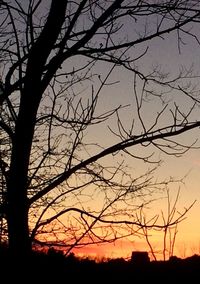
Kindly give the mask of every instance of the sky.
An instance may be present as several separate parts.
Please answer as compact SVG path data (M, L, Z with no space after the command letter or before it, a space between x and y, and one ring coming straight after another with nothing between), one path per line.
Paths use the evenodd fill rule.
M176 209L183 212L184 208L189 207L195 200L195 203L187 214L185 219L178 226L175 245L174 254L181 257L189 256L195 253L200 253L200 225L199 221L200 211L200 149L192 149L180 157L168 156L162 153L158 153L163 160L163 163L156 173L159 178L164 179L170 177L180 179L184 177L184 184L175 184L170 186L170 193L172 197L176 196L177 191L180 187L180 197ZM192 70L196 75L200 74L200 47L197 41L193 37L184 36L180 51L178 48L176 35L174 34L165 39L155 39L149 46L148 54L136 63L142 71L148 73L152 66L159 65L164 72L169 72L170 76L175 76L184 67L189 69L192 65ZM112 77L113 81L120 81L119 83L104 90L102 97L100 99L100 108L105 109L105 105L108 109L116 106L130 104L130 107L121 112L121 117L125 124L128 124L132 116L134 107L133 80L133 75L129 72L117 68ZM132 250L150 250L144 239L134 238L130 240L121 240L113 244L109 244L102 246L95 246L78 250L77 253L81 255L87 254L96 257L130 257ZM159 100L153 100L144 107L143 118L148 123L154 116L161 106ZM182 108L183 112L187 112L191 105L191 101L177 93L170 95L169 106L173 101ZM152 232L151 241L159 259L163 258L162 250L163 246L163 235L158 237L157 232ZM190 143L199 138L199 129L186 133L179 138L181 143ZM100 139L103 134L105 144L111 142L108 129L100 130L100 129L91 136ZM135 161L127 160L139 173L143 168L138 169ZM157 210L161 205L161 209L167 204L162 201L155 206ZM197 90L199 77L191 82L197 85ZM195 115L199 116L197 108ZM163 122L167 121L168 117L167 115ZM114 122L111 122L114 128ZM156 209L153 207L152 212ZM194 29L195 33L199 33ZM199 141L196 145L200 145ZM108 137L104 131L108 134Z
M171 178L180 180L184 177L184 183L174 183L169 186L172 205L178 191L180 188L180 195L176 208L176 212L184 212L184 209L189 207L195 200L195 203L187 214L185 219L178 225L174 252L177 256L184 257L200 252L200 225L199 221L200 209L200 149L192 149L181 157L169 156L159 151L155 151L155 157L164 161L155 173L155 179L163 180ZM136 57L144 51L148 45L148 52L134 63L137 69L145 74L149 74L156 66L163 74L168 74L168 78L173 78L177 76L181 70L192 69L194 75L200 74L200 46L195 38L186 34L182 34L181 45L178 47L177 38L177 33L167 34L166 38L158 38L135 48L129 50L131 56ZM117 66L108 81L110 83L117 82L104 87L100 94L98 103L97 112L102 113L115 108L120 105L127 106L119 111L121 120L126 128L130 128L133 120L135 120L135 131L140 133L141 125L136 115L136 103L134 91L134 78L133 73ZM133 250L149 250L145 239L134 235L130 238L117 241L112 244L107 244L100 246L95 245L74 250L79 255L87 255L98 258L107 257L130 257ZM112 134L109 129L117 130L116 116L109 121L102 125L96 125L88 130L86 138L88 142L100 144L104 146L109 146L118 141ZM183 113L188 113L192 104L191 100L179 92L172 92L164 95L163 98L168 105L166 112L162 117L160 125L165 125L170 122L172 118L170 110L175 108L175 104L178 105ZM150 126L154 120L156 115L163 107L162 101L158 98L154 97L148 97L141 111L142 118L146 126ZM152 231L150 238L152 246L157 253L158 260L163 258L163 233L160 234L156 231ZM149 166L140 161L131 158L126 155L126 164L131 167L135 176L143 174ZM165 197L152 204L148 212L149 217L167 210L167 203ZM181 143L189 145L199 137L199 129L180 136L178 139ZM102 78L106 75L110 67L108 64L100 62L93 71L97 74L101 74ZM86 82L86 89L85 93L91 94L92 83L95 91L99 88L96 80ZM189 82L196 85L196 89L200 91L198 77L194 79L186 79L184 84L180 83L182 87ZM73 58L72 65L67 62L70 67L74 64L80 64L82 59L78 58ZM134 153L138 155L149 150L136 148ZM142 81L138 79L137 84L138 97L140 94ZM128 22L124 27L124 32L131 34ZM197 35L199 34L199 29L191 26L191 30ZM200 116L198 107L194 114L194 119ZM156 87L159 94L164 91L161 87ZM98 198L94 202L98 207ZM196 145L200 145L200 140ZM139 24L137 27L141 28Z

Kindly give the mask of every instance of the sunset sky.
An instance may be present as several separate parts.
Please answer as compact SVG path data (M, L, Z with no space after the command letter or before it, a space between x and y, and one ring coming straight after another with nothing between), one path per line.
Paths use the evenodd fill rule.
M190 205L196 200L195 204L188 213L185 220L179 224L174 253L181 257L189 256L195 253L200 253L200 224L199 220L200 212L200 149L192 149L180 158L159 153L164 162L156 173L160 179L172 177L179 179L185 176L184 184L178 185L176 184L170 186L170 192L173 198L176 194L180 185L181 190L177 210L182 210ZM181 54L178 48L176 34L174 34L165 39L156 39L149 45L149 49L146 55L137 62L138 66L144 72L148 72L154 66L159 65L164 72L170 72L170 76L176 75L182 67L191 68L196 75L200 74L200 47L195 38L185 36L183 39L184 43L181 47ZM100 109L107 107L107 109L121 105L127 105L131 105L121 112L121 119L128 124L132 117L134 105L133 84L133 76L131 72L125 71L117 68L112 75L112 81L121 81L116 84L104 89L100 102ZM79 255L86 254L97 257L130 257L132 250L149 250L144 239L134 238L133 236L132 240L121 240L113 244L109 244L102 246L92 246L87 248L76 250ZM161 105L158 101L151 101L145 108L143 115L144 121L149 122ZM111 144L109 130L105 127L104 131L97 127L95 131L90 133L89 137L101 140L106 144ZM199 138L199 129L180 136L181 143L190 143ZM175 93L171 98L187 112L191 105L188 100ZM162 236L159 237L152 232L152 243L156 250L162 250L163 244ZM144 168L138 168L133 160L128 161L138 173L142 172ZM192 81L196 83L198 90L199 77ZM161 201L161 209L165 206L167 206L166 202ZM162 253L160 252L157 257L162 259ZM194 28L196 34L199 32ZM199 146L200 142L195 145Z
M194 205L185 217L188 217L178 225L174 253L179 256L183 257L200 252L200 224L199 220L200 212L200 149L192 149L181 157L169 156L164 153L148 147L134 150L136 155L144 154L144 152L150 154L151 150L155 151L155 159L164 161L154 173L154 178L162 181L168 179L180 180L184 177L183 183L172 183L169 187L171 204L180 188L180 196L176 208L176 212L183 212L187 208L196 200ZM196 94L198 95L200 91L199 77L200 71L200 46L196 38L185 33L181 33L181 39L178 45L178 34L176 32L154 39L132 48L128 51L133 58L140 58L134 62L135 68L147 76L150 73L157 67L162 74L168 74L168 78L172 80L178 76L180 71L193 70L189 75L195 77L192 79L184 79L185 84L179 83L182 87L186 86L195 85ZM123 67L116 66L108 80L108 85L104 86L100 94L97 109L97 113L104 113L121 105L125 107L118 111L121 121L126 129L130 129L134 119L135 124L135 130L137 134L142 132L142 126L137 116L136 107L136 101L134 91L134 80L133 73L122 68ZM93 246L76 249L75 252L80 255L89 255L95 257L130 257L133 250L149 250L144 238L133 236L128 239L122 239L114 243L101 246L93 245ZM85 137L86 141L94 145L100 145L104 147L108 147L120 140L111 133L110 129L117 132L117 117L115 116L103 124L97 124L93 127L88 128ZM174 91L163 96L164 102L168 106L163 114L159 125L165 126L171 123L172 119L171 109L174 111L176 105L180 106L180 111L185 114L189 112L194 102L180 92ZM163 107L163 102L157 97L153 97L149 96L144 103L140 114L147 129L154 122L157 115ZM93 80L89 80L83 83L81 94L83 98L91 96L91 90L93 85L94 93L98 90L98 75L102 80L109 71L112 66L104 62L100 62L93 68L93 74L98 74ZM147 169L153 165L131 158L127 155L123 157L118 154L116 159L125 159L125 163L132 168L132 172L134 177L144 174ZM125 22L121 33L122 39L127 33L131 38L138 37L137 33L148 27L151 31L151 24L144 28L144 22L138 21L135 25L136 34L132 31L133 26L129 22ZM167 210L166 194L150 205L147 216L150 217ZM163 234L160 234L156 231L152 231L150 240L154 250L158 252L157 257L162 259L163 241ZM190 145L197 139L199 139L199 129L196 129L180 136L178 139L180 143ZM77 56L64 64L63 67L70 68L78 66L87 59ZM199 36L199 28L191 25L187 29L196 36ZM136 88L138 92L139 97L143 80L138 80ZM94 196L93 207L99 207L100 202L97 196ZM200 117L199 109L197 108L192 116L194 120ZM113 157L106 157L105 163L112 162ZM157 91L161 93L167 90L157 86ZM98 148L90 149L90 154L98 152ZM97 42L99 44L101 40L99 35ZM156 194L151 198L160 198ZM147 53L140 57L145 51L147 49ZM200 141L195 145L200 147Z

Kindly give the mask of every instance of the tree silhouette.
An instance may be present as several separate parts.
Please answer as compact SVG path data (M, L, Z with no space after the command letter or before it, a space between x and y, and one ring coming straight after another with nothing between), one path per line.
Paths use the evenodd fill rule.
M114 240L128 234L128 226L136 226L135 235L143 225L134 215L134 211L149 202L144 196L172 181L155 182L152 177L157 166L151 154L145 155L134 149L140 147L144 149L149 146L170 154L181 154L189 149L192 145L183 145L175 140L178 135L197 127L200 123L189 119L194 107L185 115L177 106L169 112L172 118L163 126L159 123L167 109L167 105L161 109L150 126L145 125L141 111L145 96L155 95L154 85L190 95L188 88L180 88L176 83L185 78L187 74L181 72L176 80L168 80L155 70L148 75L141 71L137 63L148 51L147 45L155 38L165 37L176 31L179 35L177 43L181 43L181 33L192 34L185 29L188 24L199 20L198 2L192 1L133 1L115 0L109 1L93 0L71 1L63 0L42 1L38 0L20 1L2 1L0 3L0 53L1 63L0 124L1 218L2 235L8 238L10 251L13 256L24 258L30 253L33 243L52 242L62 240L69 249L75 246ZM120 106L110 110L99 111L98 100L104 88L109 88L114 82L110 79L115 69L121 67L133 73L134 81L135 108L134 113L139 122L140 128L135 128L134 123L127 129L119 115L124 106ZM105 125L109 119L116 117L117 129L109 128L114 140L105 146L98 141L92 141L88 138L91 131ZM154 162L155 166L137 178L129 173L124 161L127 156L147 162ZM146 226L160 226L146 222ZM104 64L108 71L99 69ZM116 160L122 153L124 158ZM122 230L122 223L127 226Z

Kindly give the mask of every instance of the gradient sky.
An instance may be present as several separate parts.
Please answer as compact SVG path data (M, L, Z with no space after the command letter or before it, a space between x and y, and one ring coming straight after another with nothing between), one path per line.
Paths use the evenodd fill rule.
M158 153L164 162L156 173L160 179L164 178L172 177L179 179L185 176L184 184L181 184L181 192L177 207L181 211L190 206L195 199L197 201L188 213L186 218L178 227L174 254L184 257L196 253L200 253L200 224L199 220L200 212L200 149L192 149L188 152L179 158ZM194 38L187 36L182 37L184 44L181 45L181 54L178 48L176 34L172 34L166 39L157 39L150 43L148 53L136 63L144 73L148 73L153 66L159 65L164 72L169 72L171 76L176 75L183 66L189 69L192 65L192 70L196 75L200 74L200 47L198 43ZM130 106L121 112L121 118L126 125L131 121L134 111L133 78L133 73L120 69L116 69L112 76L112 81L120 81L118 84L105 88L100 98L99 109L110 109L119 105L123 105L130 104ZM125 257L130 256L132 250L141 250L148 249L144 240L133 237L132 241L122 240L112 245L111 244L100 247L93 246L93 247L76 250L81 254L88 254L93 256L100 257L104 255L110 257ZM89 137L97 140L109 145L112 141L107 126L103 130L97 127L94 132L90 132ZM159 101L152 100L146 107L143 113L144 121L149 122L161 106ZM191 102L179 94L173 93L170 97L169 105L175 101L184 112L190 109ZM182 143L192 143L195 139L199 139L199 128L183 135L179 138ZM156 233L152 233L152 243L157 251L163 248L162 236L158 237ZM175 184L170 186L170 193L173 199L180 185ZM137 168L136 164L137 162L130 159L128 161L138 173L142 172L143 168ZM167 204L162 201L160 201L161 210ZM199 119L198 109L193 119ZM104 68L105 73L105 66L98 68L101 73ZM197 77L192 83L199 84ZM113 120L110 125L115 127ZM156 204L157 211L160 204ZM194 28L196 34L199 32ZM200 145L199 141L196 145ZM159 257L162 258L162 253Z
M188 212L187 217L178 227L175 253L181 257L195 253L199 253L200 231L199 214L200 216L200 149L191 150L181 157L168 156L160 152L156 152L156 157L162 159L163 163L155 174L155 178L162 180L169 178L180 179L187 175L184 180L184 184L179 184L175 183L170 186L170 195L173 201L180 186L181 192L177 207L177 211L182 211L196 201L192 209ZM174 78L179 74L180 70L192 68L195 75L200 74L200 47L195 38L186 34L182 34L182 40L180 49L177 42L177 35L175 31L173 34L167 34L165 38L158 38L129 50L131 56L136 57L144 52L147 46L149 50L144 56L135 62L136 68L145 74L149 74L156 65L162 73L169 73L169 78ZM133 119L136 119L136 130L139 130L139 123L136 117L136 104L133 89L133 73L116 66L108 82L119 82L105 87L104 87L100 95L97 110L99 113L108 111L122 105L130 105L119 112L121 119L126 127L130 127ZM104 256L109 257L126 257L130 256L132 250L148 250L144 239L133 237L129 240L121 240L113 244L105 245L100 247L95 245L74 251L80 254L86 254L98 257ZM113 117L108 124L107 121L103 126L99 125L90 128L86 137L89 142L98 143L104 146L110 146L119 140L110 133L108 126L116 130L116 121ZM192 102L178 92L168 93L164 100L168 103L168 108L162 120L163 126L168 122L170 114L170 108L174 106L174 102L179 106L182 112L186 113L189 111ZM153 121L156 114L163 108L161 100L157 98L151 98L142 111L143 121L148 125ZM136 160L126 157L126 163L132 167L136 176L144 173L148 166ZM199 135L199 128L181 136L178 138L181 143L190 145ZM166 200L160 200L154 204L149 210L149 216L160 212L167 205ZM152 232L152 243L155 249L161 251L163 244L162 235L160 237L157 232ZM103 79L110 67L105 63L100 62L94 69L94 73L101 74ZM97 89L96 80L86 82L86 89L85 93L91 95L91 84ZM76 63L80 64L82 59L78 58L66 63L71 69ZM186 81L196 85L197 90L200 90L198 78ZM124 33L132 34L128 22L124 26ZM193 32L197 35L199 34L199 29L191 27ZM193 119L200 118L197 108ZM138 89L140 89L141 82L138 82ZM140 22L136 28L141 28ZM158 256L162 259L162 253ZM197 144L200 145L200 140Z

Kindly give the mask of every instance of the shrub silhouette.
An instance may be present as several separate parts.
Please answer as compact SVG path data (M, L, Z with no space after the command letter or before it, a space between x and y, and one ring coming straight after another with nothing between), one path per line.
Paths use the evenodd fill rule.
M122 258L112 259L100 262L87 258L78 258L72 253L66 256L60 251L51 248L46 253L35 250L27 263L27 267L22 268L22 273L14 276L17 284L17 280L25 280L31 283L52 283L53 280L56 283L68 283L69 279L73 279L74 283L95 283L96 281L99 283L123 283L135 283L139 281L142 283L154 281L152 283L199 283L195 280L199 278L200 264L200 256L196 254L190 257L183 259L173 256L167 261L150 261L148 255L148 254L136 252L132 253L131 259L128 261ZM9 280L9 276L13 279L13 275L9 275L8 270L9 266L9 254L6 246L2 245L0 248L0 259L1 265L0 267L1 279ZM16 265L16 271L20 264L20 260Z

